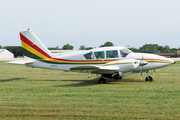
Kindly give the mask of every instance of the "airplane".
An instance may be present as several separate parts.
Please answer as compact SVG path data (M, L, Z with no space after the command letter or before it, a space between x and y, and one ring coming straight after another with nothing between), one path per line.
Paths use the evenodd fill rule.
M15 64L23 64L28 67L37 68L43 68L60 70L67 71L84 72L89 73L89 78L91 74L92 73L101 75L101 77L98 81L98 84L105 84L106 82L106 78L122 79L122 77L135 73L141 73L141 81L142 79L142 73L145 72L147 73L147 78L146 76L145 81L153 81L153 79L149 74L149 70L154 70L160 68L175 64L175 61L165 57L157 55L145 53L134 53L130 50L128 48L117 46L107 47L95 48L88 50L80 51L76 52L60 53L51 53L47 48L34 33L32 30L28 29L28 30L20 32L20 38L24 55L26 58L22 60L8 62L8 63Z

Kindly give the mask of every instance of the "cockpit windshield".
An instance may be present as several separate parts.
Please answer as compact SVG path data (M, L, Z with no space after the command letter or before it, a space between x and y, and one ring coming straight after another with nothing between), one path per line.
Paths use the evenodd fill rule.
M120 50L121 57L125 57L130 53L132 53L132 51L126 48Z
M94 59L94 55L93 52L90 52L86 54L83 56L87 59Z

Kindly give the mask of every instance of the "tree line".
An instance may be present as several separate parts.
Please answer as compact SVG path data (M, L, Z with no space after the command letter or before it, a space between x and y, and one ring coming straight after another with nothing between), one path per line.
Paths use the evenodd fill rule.
M176 49L178 48L171 48L167 45L163 46L159 46L158 44L146 44L141 47L139 47L139 49L133 47L129 48L130 50L134 52L149 53L176 53L178 49L179 51L180 49L180 48Z
M165 53L176 53L178 49L179 51L180 49L180 48L176 49L178 48L171 48L167 45L163 46L161 46L157 44L147 44L143 45L144 46L138 48L130 47L129 48L130 50L134 52L149 53L155 53L153 52L158 53L156 52ZM0 49L6 49L13 53L15 58L20 57L24 56L23 55L22 47L20 46L6 46L2 47L0 44ZM48 47L49 50L73 50L74 46L70 45L71 44L67 44L65 45L61 48L57 47L59 46L53 47ZM99 47L103 47L114 46L114 44L113 43L108 41L108 42L105 43L99 46ZM80 50L85 50L94 49L91 47L86 47L83 45L81 45L79 49Z
M129 49L134 52L147 53L176 53L178 49L179 51L180 49L180 48L176 49L178 48L171 48L167 45L163 46L161 46L157 44L147 44L143 45L144 46L138 48L130 47L128 46ZM103 47L114 46L113 43L110 42L106 42L106 43L98 47ZM83 45L78 49L81 50L85 50L92 49L92 47L86 47Z
M24 56L23 55L22 47L20 46L4 46L3 48L0 44L0 49L6 49L12 53L13 53L15 58L20 57Z

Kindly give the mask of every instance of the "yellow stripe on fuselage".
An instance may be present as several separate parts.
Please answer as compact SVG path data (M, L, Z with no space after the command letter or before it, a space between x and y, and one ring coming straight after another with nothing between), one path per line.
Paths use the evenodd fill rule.
M103 65L103 66L108 65L112 65L121 64L125 64L134 63L132 62L116 62L112 63L108 63Z
M22 41L21 40L22 47L34 54L44 59L48 58L47 57L37 51L33 48L28 45Z
M171 63L175 63L171 61L167 61L165 60L166 61L160 60L145 60L143 61L152 62L158 62Z

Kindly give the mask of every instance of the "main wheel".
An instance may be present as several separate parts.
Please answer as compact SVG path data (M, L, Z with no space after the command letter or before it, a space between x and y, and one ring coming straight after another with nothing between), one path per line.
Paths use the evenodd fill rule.
M106 80L103 78L101 78L98 80L98 84L106 84Z
M153 78L151 76L147 76L149 77L146 77L145 81L153 81Z
M113 78L116 80L122 79L122 77L118 77L120 76Z

